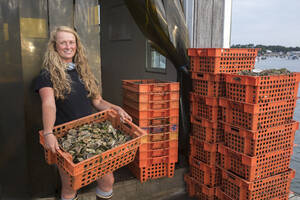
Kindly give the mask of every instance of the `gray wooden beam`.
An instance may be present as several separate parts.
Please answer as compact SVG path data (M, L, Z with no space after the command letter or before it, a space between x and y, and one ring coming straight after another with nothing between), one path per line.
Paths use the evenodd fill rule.
M191 48L193 46L194 36L193 38L194 22L194 1L196 0L186 0L182 2L184 3L183 4L184 10L186 22L188 28L190 43Z
M199 1L195 1L194 24L194 40L193 47L198 48L207 48L211 47L212 23L212 17L213 1L209 0L203 0Z
M219 48L223 47L224 23L224 15L225 1L223 0L213 0L212 21L212 35L211 40L212 38L211 47L214 48Z
M191 47L198 48L230 48L231 21L231 8L232 0L195 0L191 1L189 0L185 0L184 4L185 6L185 11L188 28L190 33Z

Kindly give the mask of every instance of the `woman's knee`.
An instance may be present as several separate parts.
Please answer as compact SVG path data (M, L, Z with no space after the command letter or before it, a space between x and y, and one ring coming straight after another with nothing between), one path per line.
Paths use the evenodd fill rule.
M113 186L114 182L114 177L113 173L109 173L111 174L108 174L97 180L98 184L98 185L102 186L101 185L109 186Z
M113 173L109 173L111 174L108 174L102 177L102 180L108 184L113 185L114 183L114 177Z

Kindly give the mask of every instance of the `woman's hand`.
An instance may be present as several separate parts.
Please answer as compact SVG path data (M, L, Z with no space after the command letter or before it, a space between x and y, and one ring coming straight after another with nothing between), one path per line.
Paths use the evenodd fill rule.
M130 115L125 112L122 108L116 105L110 103L106 101L100 96L97 97L92 100L93 107L94 106L97 110L102 111L108 109L112 109L116 111L120 116L121 117L121 121L124 121L126 119L130 121L132 121L132 119Z
M51 150L54 153L56 153L57 150L59 150L59 146L56 138L54 135L54 134L51 133L51 134L46 135L44 138L45 143L45 147L47 150Z
M130 115L124 111L121 107L117 106L116 106L113 108L116 112L117 110L117 112L120 116L121 117L121 121L124 121L126 119L130 121L132 121L132 119Z

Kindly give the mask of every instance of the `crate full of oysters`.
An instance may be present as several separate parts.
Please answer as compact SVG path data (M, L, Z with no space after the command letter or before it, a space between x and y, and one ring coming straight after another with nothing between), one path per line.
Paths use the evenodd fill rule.
M111 110L107 110L60 125L54 127L53 132L56 137L57 137L60 148L55 154L45 149L45 159L48 164L55 164L66 171L70 179L70 184L74 189L78 189L96 180L106 174L128 164L133 161L140 143L142 137L146 135L144 131L131 122L126 120L122 122L119 115L115 112ZM40 142L44 147L44 141L43 132L40 130Z

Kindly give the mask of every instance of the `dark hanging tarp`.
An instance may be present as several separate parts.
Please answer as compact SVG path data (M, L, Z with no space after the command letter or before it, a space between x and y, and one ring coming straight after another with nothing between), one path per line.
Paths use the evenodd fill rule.
M189 41L187 27L185 22L185 18L180 0L124 0L130 12L140 29L143 33L152 43L153 47L163 55L167 57L173 64L177 68L188 64L187 48L189 47Z
M187 53L189 46L188 30L185 22L185 18L181 2L180 0L124 0L128 8L136 23L142 32L151 42L153 47L172 62L177 71L177 78L181 85L180 100L180 128L182 135L180 135L180 139L186 141L189 130L189 91L191 87L190 79L188 73L189 59Z

